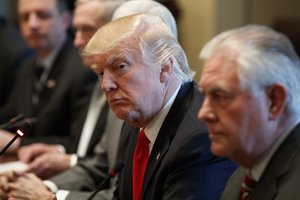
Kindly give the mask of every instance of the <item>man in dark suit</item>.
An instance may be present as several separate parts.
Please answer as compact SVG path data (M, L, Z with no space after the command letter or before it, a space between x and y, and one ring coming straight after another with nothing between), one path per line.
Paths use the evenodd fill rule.
M94 150L97 144L100 140L108 123L107 117L110 110L105 97L101 90L100 85L96 82L90 85L90 88L83 88L92 92L85 92L89 95L88 102L82 108L79 113L71 130L73 134L80 135L80 139L74 142L75 150L74 154L64 154L60 152L48 152L49 145L40 143L28 145L21 147L18 152L19 158L22 161L29 164L30 171L34 173L43 179L48 178L70 168L77 164L78 158L91 157L94 155ZM122 0L104 1L93 1L79 0L75 2L76 7L75 8L73 20L73 26L75 33L74 46L79 50L83 48L96 30L111 20L113 14L115 10L123 1ZM88 60L82 59L87 68L89 64ZM118 120L114 119L116 127L118 125Z
M112 71L123 77L115 78L125 84L121 84L117 83L120 89L114 89L110 92L122 95L122 90L129 85L133 90L138 89L141 85L143 90L147 86L155 93L150 94L149 98L157 98L161 99L165 97L165 100L151 103L154 107L156 103L160 102L159 111L144 131L154 136L156 131L158 133L154 146L150 144L152 151L151 155L149 159L157 160L157 166L155 166L155 172L147 176L147 193L154 193L145 198L156 199L161 199L163 195L171 194L167 199L185 199L190 197L190 199L218 199L220 194L227 179L235 167L233 163L225 159L214 157L209 150L210 145L204 125L198 122L196 117L198 108L203 100L195 84L191 81L192 77L185 59L180 68L177 62L174 66L168 62L166 64L174 70L177 69L180 76L183 80L179 81L173 73L168 70L163 72L161 76L161 84L158 83L159 69L166 70L158 63L155 69L148 62L153 63L146 58L147 64L137 58L130 60L132 62L131 71L141 72L145 70L146 74L140 74L147 79L147 75L151 76L146 82L153 81L152 86L144 85L144 80L140 79L139 83L133 84L124 80L127 77L131 76L131 80L139 74L131 75L127 69L127 58L134 58L134 54L138 56L140 52L138 48L134 48L129 52L127 48L123 49L131 54L121 54L117 47L111 51L116 53L110 58L119 58L119 56L125 60L111 60L114 67ZM81 163L76 167L61 175L52 179L61 188L66 188L71 186L74 189L87 190L92 189L97 182L102 182L103 178L101 162L100 161L101 157L97 157L98 161ZM127 15L131 12L138 13L143 11L147 7L151 14L162 16L162 17L170 29L167 28L159 18L148 16L150 20L158 20L153 29L158 30L159 26L171 41L177 47L184 60L185 56L175 37L177 34L176 27L172 29L173 17L168 17L170 13L158 4L151 1L146 1L136 0L124 4L116 11L121 18L120 13ZM124 156L134 149L137 135L135 132L138 128L127 125L124 130L121 137L122 143L119 149L119 159L123 159L126 163L127 168L120 177L124 180L120 189L124 191L127 187L131 188L131 169L130 156ZM36 182L33 178L23 176L19 178L20 183L12 183L11 185L15 190L16 196L24 191L22 184L28 186L26 179L30 179ZM71 192L66 199L85 199L82 194ZM161 92L166 82L170 83L166 94L156 95L156 89ZM178 54L174 54L172 58L172 63L178 61ZM101 192L97 195L97 199L106 199ZM125 26L131 27L132 23L128 23L120 22ZM149 161L149 170L153 169L153 163ZM103 87L105 80L101 77L101 82ZM126 195L121 199L132 199ZM175 88L176 91L174 96L171 91ZM129 179L129 182L124 181L127 175ZM150 103L143 106L146 110ZM122 74L123 64L126 70ZM124 102L123 106L130 104L129 102ZM114 103L110 102L111 106L115 108ZM145 98L141 96L141 104ZM30 199L35 199L33 193ZM132 192L129 188L128 195ZM100 36L96 34L96 40ZM135 45L140 45L137 43L131 43ZM132 102L139 99L134 98ZM95 68L95 72L100 72ZM129 174L125 173L129 169ZM135 33L132 37L136 38ZM138 27L143 24L137 24ZM110 33L119 33L114 31ZM104 90L108 96L107 90ZM172 34L169 30L173 30ZM158 37L166 35L162 34ZM172 75L168 75L169 71ZM147 93L147 89L143 92ZM108 147L112 146L107 144Z
M221 198L223 200L249 199L254 200L271 200L299 199L300 193L298 186L300 182L300 127L299 122L300 106L300 87L299 83L300 61L291 43L287 37L265 26L252 25L242 27L227 31L217 36L206 45L201 52L200 57L204 59L204 68L199 84L205 96L204 102L199 112L199 119L206 121L212 143L211 148L214 154L220 156L226 156L240 165L238 169L229 180Z
M75 151L73 145L80 135L70 135L71 131L72 123L75 118L84 98L83 88L96 81L96 77L88 69L83 66L78 52L67 38L66 31L70 22L70 18L69 13L66 9L65 2L58 0L49 0L45 1L33 0L18 0L18 10L20 27L22 34L29 46L36 51L36 56L28 59L23 63L19 72L7 105L1 110L0 121L5 122L10 118L19 114L24 114L32 123L32 127L29 134L23 137L21 141L17 140L9 150L14 152L21 145L30 144L36 142L41 142L62 145L67 152ZM5 145L10 138L11 134L1 130L1 135L4 139L1 142L0 146ZM54 151L59 151L56 145L50 148Z
M193 74L189 68L185 54L174 36L160 18L145 14L138 14L118 19L104 26L95 33L84 50L84 54L91 57L94 62L93 69L100 79L102 88L112 109L118 117L127 122L122 132L118 159L125 161L125 168L119 173L117 188L113 199L151 199L155 200L164 199L219 199L225 183L235 167L229 160L213 156L209 149L210 144L204 123L197 121L197 112L202 102L202 97L195 84L192 80ZM146 161L135 163L139 153ZM138 148L144 149L146 153L140 153ZM141 143L146 141L145 145L137 146ZM135 174L143 171L145 174Z

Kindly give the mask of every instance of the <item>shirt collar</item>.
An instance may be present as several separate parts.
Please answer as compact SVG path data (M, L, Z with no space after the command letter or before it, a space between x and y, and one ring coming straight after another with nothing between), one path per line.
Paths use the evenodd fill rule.
M287 128L286 130L271 147L258 161L250 170L248 169L247 171L251 178L252 178L256 181L259 181L260 178L268 164L275 152L287 137L297 125L300 121L300 119L298 119Z
M66 42L63 42L61 43L52 51L50 53L45 59L39 59L38 57L37 63L43 66L46 70L50 70L55 60L58 55L60 50L61 50L63 45Z
M176 97L179 91L181 85L179 85L173 94L169 99L167 102L160 111L145 128L145 133L150 142L149 146L150 148L150 153L152 149L158 134L163 122L175 100Z

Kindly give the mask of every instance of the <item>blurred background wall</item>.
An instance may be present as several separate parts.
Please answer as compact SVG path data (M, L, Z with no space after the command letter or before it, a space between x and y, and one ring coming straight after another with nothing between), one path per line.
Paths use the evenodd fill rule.
M157 0L168 6L176 14L178 23L180 44L181 43L187 54L191 68L197 71L197 75L194 79L198 80L202 64L198 57L199 52L202 46L211 38L222 31L228 29L251 23L268 25L286 34L292 41L296 47L296 51L300 52L300 0ZM15 8L16 0L0 0L0 15L8 16L12 21L16 22L16 13ZM73 1L69 0L71 8Z
M180 17L178 21L179 26L180 38L181 43L187 54L191 68L197 71L197 75L194 79L198 80L202 64L198 57L199 52L202 46L211 38L222 31L232 28L247 24L262 24L270 26L286 34L291 39L295 46L298 53L300 53L300 0L177 0L181 11Z

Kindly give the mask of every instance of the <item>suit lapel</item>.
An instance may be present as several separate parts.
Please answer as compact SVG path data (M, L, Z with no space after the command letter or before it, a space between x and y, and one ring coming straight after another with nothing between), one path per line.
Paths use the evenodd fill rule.
M163 158L167 152L168 151L170 142L168 132L164 132L160 131L153 148L150 156L148 162L144 176L143 188L142 195L142 197L144 193L150 181L150 180L154 175L155 171L158 167L160 163L161 163Z
M293 162L296 155L295 148L296 150L299 141L300 125L298 124L297 126L281 145L275 153L267 167L262 175L261 179L257 185L257 189L254 190L253 195L253 200L261 200L259 199L269 200L274 199L277 193L280 183L289 173L293 171L292 166L293 168Z
M103 138L102 137L106 128L107 124L107 119L109 108L109 106L107 102L105 102L105 103L101 109L100 113L97 119L96 118L96 123L93 131L91 137L88 147L87 153L89 152L93 152L94 148L94 146L100 141L98 140Z
M47 102L49 98L53 96L53 92L57 90L55 89L61 84L62 76L67 76L65 75L72 73L70 72L65 72L63 71L67 69L67 63L65 63L69 60L65 59L66 58L68 53L68 49L70 49L71 43L68 39L60 50L55 59L46 81L45 82L43 86L42 90L40 94L40 104ZM66 81L65 78L64 81Z
M122 179L120 185L122 185L122 189L120 191L120 196L124 199L133 199L132 190L132 173L133 157L136 144L139 131L139 129L134 127L127 124L126 124L123 129L121 137L122 137L122 140L120 140L118 155L122 155L118 157L121 159L124 159L125 163L124 169L122 171ZM123 153L126 152L126 154Z
M178 113L184 113L186 112L193 95L193 83L187 83L182 85L169 112L165 119L159 132L156 140L150 155L144 177L142 196L142 200L150 181L155 175L154 175L167 152L172 141L185 114L178 115Z
M246 173L245 169L241 167L239 167L230 178L227 182L222 194L221 199L222 200L237 200L239 197L240 190L243 179Z

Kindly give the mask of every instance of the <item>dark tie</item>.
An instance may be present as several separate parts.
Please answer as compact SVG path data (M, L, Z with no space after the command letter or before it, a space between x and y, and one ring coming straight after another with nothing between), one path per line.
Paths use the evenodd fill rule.
M37 106L39 102L39 93L40 93L42 88L41 88L42 86L40 80L45 68L41 65L36 65L34 73L33 88L32 97L32 101L34 106Z
M244 178L240 191L240 199L238 200L248 200L251 193L252 193L257 182L251 178L250 178L247 174Z
M149 156L149 145L150 141L148 139L145 134L144 129L142 129L138 136L138 138L134 153L133 164L133 200L141 200L141 196L143 183L144 175L148 160Z

